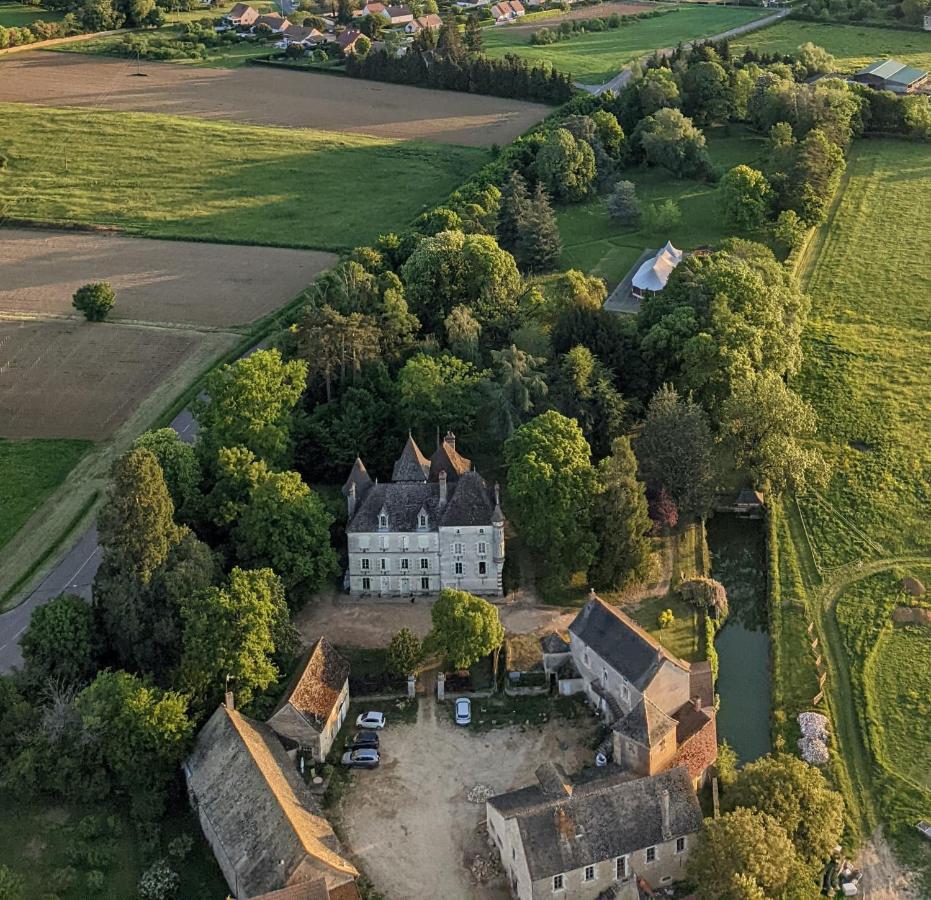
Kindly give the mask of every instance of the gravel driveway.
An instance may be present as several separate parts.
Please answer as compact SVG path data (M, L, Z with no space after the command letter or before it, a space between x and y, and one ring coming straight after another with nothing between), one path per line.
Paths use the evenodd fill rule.
M484 823L485 803L468 803L466 792L481 782L496 793L535 782L534 769L547 759L561 764L570 772L579 770L591 757L590 741L595 727L555 718L541 727L510 727L479 733L453 725L449 706L439 705L430 695L420 703L417 723L387 727L380 738L383 760L380 770L356 772L341 804L341 835L378 891L389 900L435 900L439 897L473 900L509 897L502 876L485 885L476 885L467 867L477 853L489 854ZM479 700L474 700L473 716L477 715Z

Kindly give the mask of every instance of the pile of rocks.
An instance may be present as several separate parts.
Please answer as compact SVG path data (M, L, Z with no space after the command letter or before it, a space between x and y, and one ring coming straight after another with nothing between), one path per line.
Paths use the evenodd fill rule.
M479 804L483 804L496 793L494 789L486 785L479 783L469 790L467 794L467 800L472 803Z
M469 864L469 868L473 878L478 883L483 883L490 880L499 874L501 870L499 862L496 856L490 854L488 855L476 855Z
M826 764L829 759L828 746L830 739L828 729L828 719L823 715L812 711L798 714L798 720L802 736L798 743L799 750L802 757L808 763L818 765Z

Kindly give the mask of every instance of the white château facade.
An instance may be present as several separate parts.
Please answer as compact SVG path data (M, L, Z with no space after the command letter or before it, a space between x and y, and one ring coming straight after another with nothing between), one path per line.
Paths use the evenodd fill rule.
M504 519L500 506L498 486L492 491L466 458L457 453L455 435L449 432L428 460L410 435L394 468L391 482L381 484L372 480L358 457L342 490L347 500L348 567L344 581L351 595L397 597L437 593L444 588L458 588L478 595L499 596L503 593L502 579L505 556Z

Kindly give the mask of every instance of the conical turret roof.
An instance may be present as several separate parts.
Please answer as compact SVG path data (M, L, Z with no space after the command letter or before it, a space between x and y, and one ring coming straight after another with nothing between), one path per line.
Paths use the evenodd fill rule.
M430 472L430 462L420 450L410 433L401 455L395 463L392 478L392 482L422 482L426 481Z

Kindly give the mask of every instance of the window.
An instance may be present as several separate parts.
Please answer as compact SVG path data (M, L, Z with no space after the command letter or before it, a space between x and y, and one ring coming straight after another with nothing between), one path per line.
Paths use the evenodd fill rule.
M370 562L369 558L362 558L360 561L361 569L364 571L368 571L370 568Z
M645 852L646 862L651 863L656 860L656 847L648 847Z
M478 553L481 557L487 554L487 543L483 541L478 543L477 547Z
M421 589L426 591L430 589L430 581L429 577L421 577Z
M409 563L410 563L409 559L403 558L400 562L400 566L401 570L406 571L409 569Z
M389 539L388 535L382 535L380 538L380 547L383 551L389 549Z
M362 590L367 591L371 589L371 580L367 577L363 577L362 582Z
M516 848L512 847L512 860L516 860Z
M603 666L603 675L602 679L603 683L603 686L608 687L608 670L606 666Z
M464 545L460 542L456 542L454 545L454 554L457 556L462 556L464 551Z
M380 559L380 569L383 573L388 570L388 560L384 557Z
M686 847L686 837L680 837L676 839L676 853L681 853L685 851Z
M427 517L424 513L419 516L419 527L424 528L427 526Z
M481 560L478 564L478 571L479 575L487 575L487 563Z
M553 892L564 890L565 887L564 882L564 874L558 874L553 877Z
M590 865L585 867L584 874L584 882L590 882L595 880L595 865Z
M387 528L388 524L388 519L387 515L382 514L379 518L379 527L383 528Z
M429 570L429 558L420 558L420 570Z
M630 697L629 694L629 686L625 683L622 687L622 695L625 702L629 702Z
M400 546L401 550L406 551L409 546L409 539L407 535L402 535L400 541Z
M455 562L455 575L463 575L463 562Z
M617 857L616 864L616 879L618 880L625 879L628 874L628 860L626 856Z

